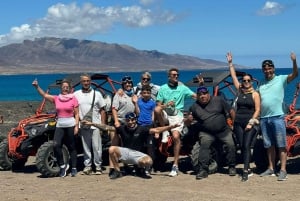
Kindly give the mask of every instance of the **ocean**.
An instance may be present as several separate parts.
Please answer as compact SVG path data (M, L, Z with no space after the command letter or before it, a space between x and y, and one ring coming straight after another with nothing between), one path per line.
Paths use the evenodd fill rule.
M0 101L38 101L43 100L38 94L31 84L34 79L37 78L40 86L45 90L49 84L54 83L58 79L64 78L67 74L27 74L23 75L0 75ZM121 73L119 72L115 73L104 73L109 75L113 80L120 81L123 76L127 75L131 76L135 84L140 81L141 72L125 72ZM294 93L296 88L296 84L299 82L299 78L288 84L288 85L285 91L285 103L289 104L293 101ZM167 71L158 71L156 72L151 72L152 76L152 82L158 85L166 84L167 78ZM190 70L188 71L180 70L180 75L179 80L184 83L190 80L198 74L201 73L201 70ZM261 69L243 69L242 71L252 74L252 76L259 80L263 78L263 74ZM291 73L292 69L290 68L276 68L276 74L287 74ZM300 103L296 105L299 107ZM192 90L196 90L193 87Z

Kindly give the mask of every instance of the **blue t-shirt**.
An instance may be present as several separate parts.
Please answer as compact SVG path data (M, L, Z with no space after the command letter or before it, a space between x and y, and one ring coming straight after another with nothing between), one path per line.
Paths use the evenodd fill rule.
M284 110L284 101L283 103L284 97L284 89L287 85L287 79L288 75L277 75L271 80L262 80L258 86L258 91L260 95L261 99L261 115L260 113L261 118L263 118L282 115L285 113Z
M137 103L140 111L138 118L138 124L143 126L150 125L153 123L152 120L152 115L154 111L156 104L154 100L150 99L146 101L142 98L139 98Z
M189 97L193 97L191 96L195 93L192 90L183 84L179 83L177 87L172 87L172 88L167 84L162 85L158 93L157 100L164 104L174 100L176 109L179 110L179 115L183 116L183 114L182 112L184 108L184 100Z

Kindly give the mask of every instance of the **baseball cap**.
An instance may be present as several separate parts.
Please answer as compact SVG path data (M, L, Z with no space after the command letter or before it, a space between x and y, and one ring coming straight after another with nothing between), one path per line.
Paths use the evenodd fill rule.
M208 91L207 87L203 86L201 86L197 88L197 93L208 93Z

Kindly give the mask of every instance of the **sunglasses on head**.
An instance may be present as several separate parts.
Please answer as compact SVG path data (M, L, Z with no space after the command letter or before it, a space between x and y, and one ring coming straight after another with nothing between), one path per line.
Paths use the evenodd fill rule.
M125 115L126 120L130 120L138 118L136 117L138 116L134 113L132 112Z
M132 80L130 76L126 76L122 78L122 82L132 82Z

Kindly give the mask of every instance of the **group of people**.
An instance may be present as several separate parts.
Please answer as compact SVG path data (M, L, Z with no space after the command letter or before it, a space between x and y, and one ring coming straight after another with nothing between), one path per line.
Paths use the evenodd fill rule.
M57 113L57 123L54 138L54 149L60 169L59 177L65 177L69 168L69 162L63 160L62 151L63 138L67 137L67 145L71 155L71 176L77 175L76 162L75 135L80 133L84 151L84 167L83 174L92 174L92 163L96 174L102 174L101 163L102 148L101 137L101 131L108 132L111 138L112 144L109 149L110 163L109 177L114 180L123 176L120 170L119 161L123 162L124 166L131 164L139 168L145 176L150 176L151 167L153 163L154 154L153 147L154 138L163 137L170 133L174 143L174 162L169 176L173 177L178 175L178 167L181 144L180 137L183 129L184 123L188 124L196 120L195 126L200 146L196 179L200 180L208 177L208 170L211 144L217 139L226 144L227 150L226 158L228 163L228 172L230 176L236 175L236 146L233 139L233 132L243 153L244 166L242 176L242 181L247 181L252 174L250 165L251 151L251 142L260 128L264 141L264 145L267 150L269 166L260 176L275 175L275 149L278 147L281 167L278 176L278 181L287 180L286 163L287 158L286 145L286 134L283 109L284 87L298 76L298 70L295 53L291 53L291 59L293 63L293 72L288 75L275 75L275 66L271 60L262 61L262 70L265 76L255 91L252 84L253 79L250 74L243 75L240 84L235 71L231 52L227 54L227 59L234 86L238 92L235 109L219 96L211 96L207 87L203 85L203 78L199 78L199 86L196 93L179 81L179 69L173 68L168 71L168 82L161 86L151 84L151 75L148 71L141 75L141 82L134 87L132 78L128 76L122 78L122 87L113 97L111 108L114 125L110 127L107 123L105 108L106 104L100 92L94 90L91 86L91 78L87 73L81 76L81 89L73 92L71 84L66 80L62 81L60 94L56 96L45 93L39 86L36 79L33 83L40 95L55 104ZM185 122L183 113L185 98L195 98L194 104L190 107L189 114ZM228 118L232 121L234 125L228 125ZM85 118L91 112L91 119Z

